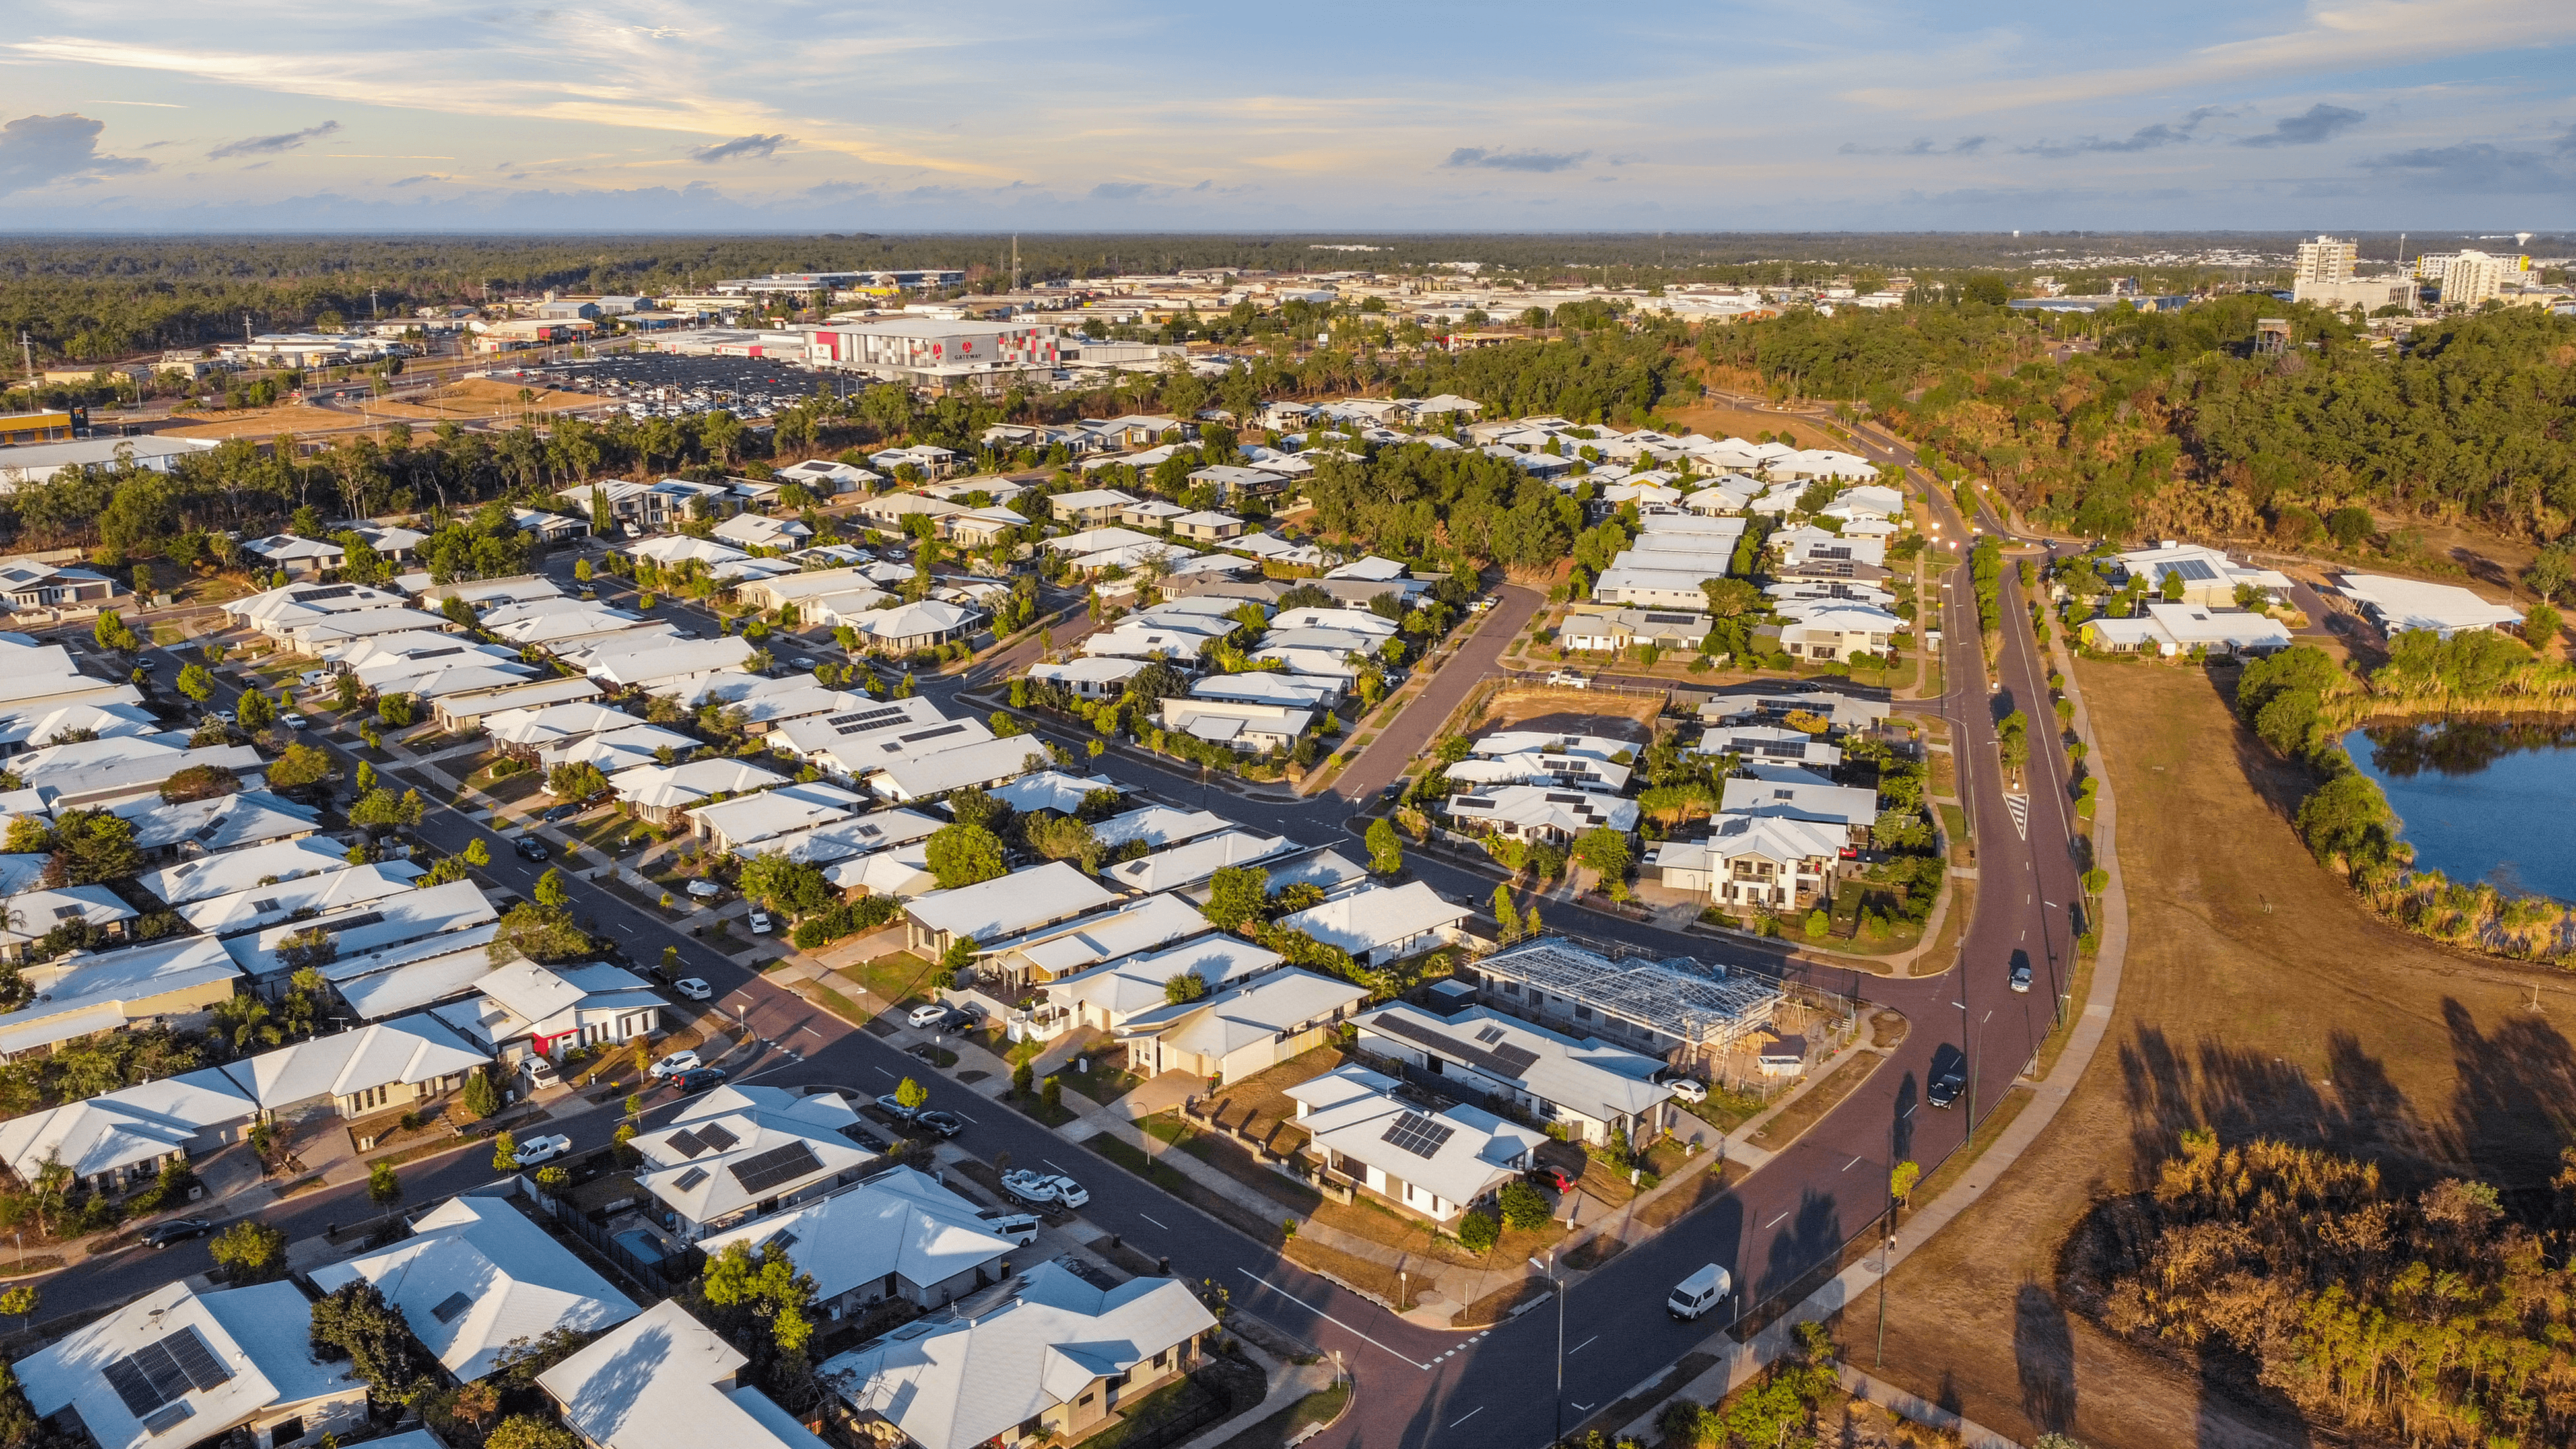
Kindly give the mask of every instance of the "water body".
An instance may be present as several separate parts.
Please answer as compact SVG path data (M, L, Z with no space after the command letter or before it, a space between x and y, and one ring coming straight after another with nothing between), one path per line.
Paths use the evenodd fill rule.
M2576 901L2576 726L2492 721L2451 721L2373 726L2351 732L2342 742L2357 766L2384 789L2421 869L2437 868L2456 882L2488 881L2503 889Z

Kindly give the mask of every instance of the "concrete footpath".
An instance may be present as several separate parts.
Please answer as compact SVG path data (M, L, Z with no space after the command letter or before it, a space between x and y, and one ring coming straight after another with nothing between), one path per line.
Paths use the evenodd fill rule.
M1978 1201L2051 1124L2107 1036L2122 977L2129 925L2116 842L2117 804L2081 690L2053 644L2050 656L2065 677L2077 737L2091 742L2099 786L2093 835L2095 862L2110 878L2101 902L2101 937L2090 988L2063 1052L2046 1078L2034 1086L2034 1100L1975 1161L1959 1183L1916 1211L1898 1232L1893 1253L1870 1254L1846 1268L1761 1333L1742 1344L1723 1331L1699 1346L1719 1361L1670 1396L1714 1404L1794 1347L1794 1326L1805 1321L1823 1322L1861 1304L1868 1290L1912 1252ZM1848 1382L1867 1386L1855 1392L1921 1423L1958 1432L1979 1449L2008 1449L2014 1441L1846 1366L1838 1366ZM1657 1435L1653 1420L1661 1400L1619 1431L1649 1441Z

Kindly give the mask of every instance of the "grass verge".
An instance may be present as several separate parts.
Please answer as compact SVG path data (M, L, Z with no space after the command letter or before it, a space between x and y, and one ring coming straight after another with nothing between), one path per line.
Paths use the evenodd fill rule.
M1225 1441L1216 1449L1282 1449L1302 1431L1312 1426L1328 1425L1338 1420L1352 1399L1352 1385L1347 1380L1312 1393Z
M1858 1088L1887 1058L1873 1051L1852 1051L1824 1079L1788 1105L1751 1136L1752 1144L1775 1152L1786 1146Z

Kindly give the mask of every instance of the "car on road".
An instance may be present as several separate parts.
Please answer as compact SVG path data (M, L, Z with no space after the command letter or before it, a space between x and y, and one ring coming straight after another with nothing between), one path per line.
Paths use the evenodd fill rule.
M722 894L722 886L714 881L701 878L692 880L686 885L685 890L690 897L701 899L711 899Z
M651 1077L660 1078L701 1068L704 1064L699 1054L693 1050L684 1049L667 1055L651 1064L648 1070Z
M930 1003L915 1008L906 1016L907 1024L916 1029L923 1029L942 1024L945 1020L949 1009L943 1003Z
M711 1067L701 1067L677 1074L669 1080L683 1093L693 1093L711 1089L726 1080L727 1074L723 1069Z
M515 1166L530 1167L566 1154L572 1150L572 1140L567 1134L532 1137L518 1144L513 1160Z
M585 801L574 801L553 806L544 811L540 818L549 823L570 818L579 814L588 807Z
M1669 1315L1683 1321L1695 1321L1725 1299L1731 1291L1731 1279L1726 1269L1713 1263L1704 1265L1672 1288L1666 1304Z
M687 999L698 1001L706 1001L712 999L712 991L708 982L699 978L683 978L673 984L672 989L679 995Z
M911 1124L915 1130L929 1133L944 1139L953 1138L964 1130L964 1121L954 1114L941 1110L923 1110L915 1116Z
M919 1109L904 1105L895 1093L878 1095L874 1100L874 1106L898 1122L908 1125L919 1115Z
M1000 1175L1000 1186L1006 1196L1021 1204L1042 1205L1057 1204L1059 1200L1055 1176L1028 1169L1013 1169Z
M200 1217L174 1219L156 1224L144 1230L137 1239L140 1244L157 1250L166 1248L175 1243L208 1235L212 1230L211 1220Z
M1938 1068L1927 1089L1926 1100L1935 1108L1946 1109L1955 1105L1963 1094L1967 1083L1967 1076L1963 1060L1954 1060L1945 1066Z
M1380 803L1391 804L1401 799L1410 782L1400 779L1383 788L1380 793Z
M1693 1104L1704 1103L1707 1099L1707 1090L1704 1084L1694 1078L1678 1077L1666 1084L1676 1099Z
M289 729L300 730L307 728L309 720L299 712L287 711L278 716L279 721Z
M549 847L545 841L532 835L523 835L513 842L514 852L523 859L534 861L542 861L548 859L550 854Z
M747 923L749 931L756 935L769 933L773 928L773 920L766 912L754 911L749 914Z
M229 709L214 711L212 717L228 725L237 723L237 716L236 711Z
M2020 993L2027 993L2032 989L2033 973L2031 966L2026 962L2015 962L2010 970L2009 977L2010 990Z

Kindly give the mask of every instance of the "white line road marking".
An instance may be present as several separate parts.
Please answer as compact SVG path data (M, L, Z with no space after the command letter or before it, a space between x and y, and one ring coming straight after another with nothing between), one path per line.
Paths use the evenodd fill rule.
M1793 1210L1783 1210L1785 1211L1763 1226L1765 1230L1775 1227L1789 1216Z
M1246 1269L1238 1268L1238 1272L1258 1283L1307 1308L1325 1320L1343 1328L1362 1340L1415 1367L1428 1370L1429 1365L1418 1362L1336 1318L1295 1298L1277 1285L1271 1283Z
M1059 1164L1055 1164L1051 1159L1040 1158L1042 1162L1055 1169L1058 1173L1070 1176L1070 1172Z
M819 1039L829 1040L818 1030L809 1024L801 1029L814 1035Z
M960 1110L953 1114L970 1123L976 1123L980 1119L976 1119Z
M1571 1406L1581 1411L1588 1412L1597 1406L1589 1404L1574 1403L1570 1401Z
M1167 1225L1163 1224L1147 1215L1139 1212L1138 1216L1144 1220L1165 1231L1170 1231Z
M1453 1422L1447 1427L1456 1428L1482 1412L1484 1406L1480 1406L1460 1419Z
M1842 1171L1847 1172L1864 1159L1860 1156L1855 1156L1846 1166Z
M879 1071L881 1075L885 1075L889 1077L895 1076L895 1073L881 1067L875 1067L874 1069Z
M1588 1338L1567 1352L1569 1357L1579 1352L1590 1343L1597 1340L1598 1334Z

